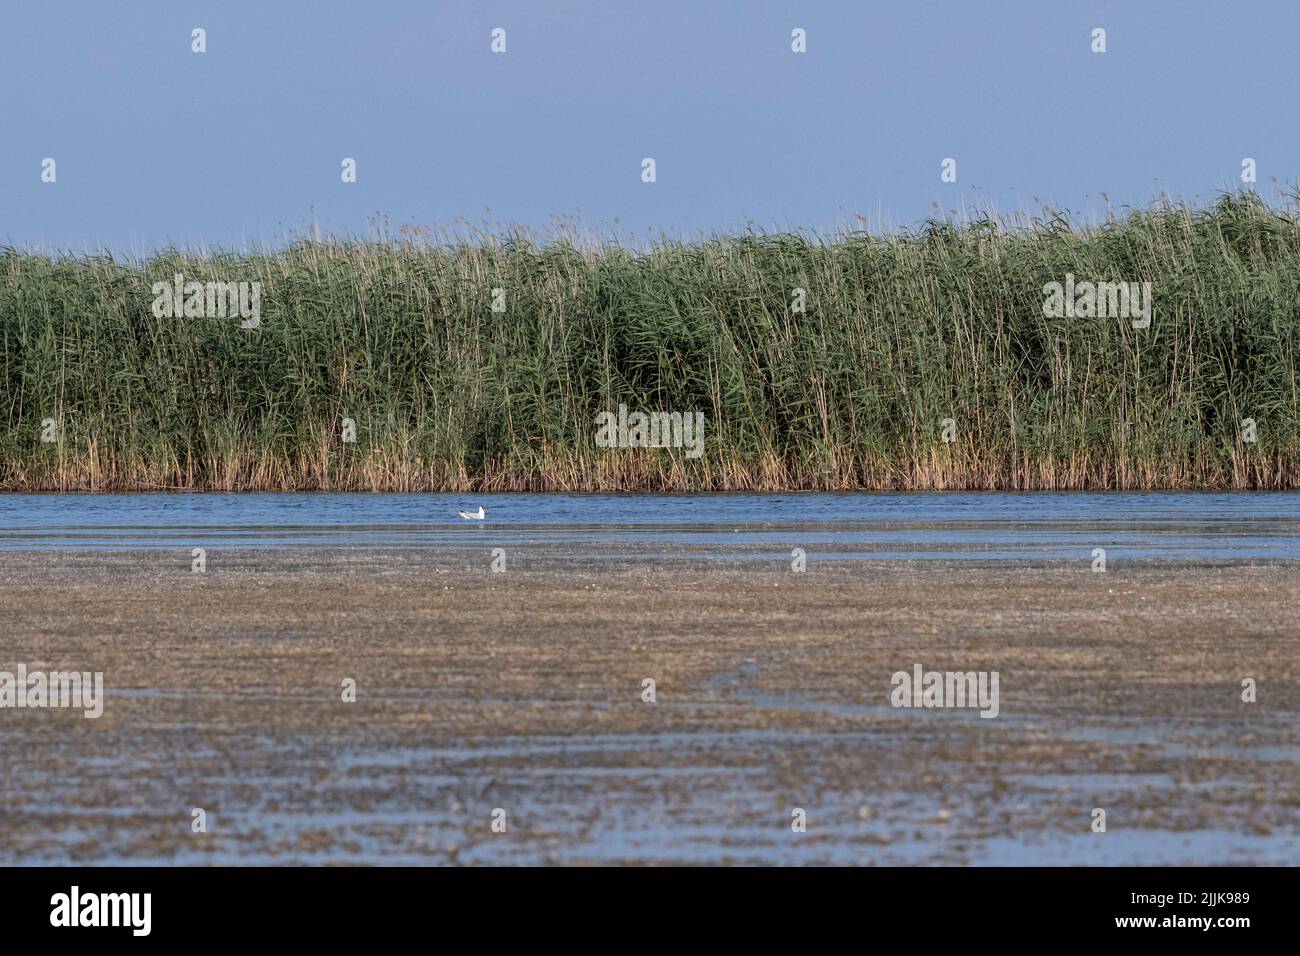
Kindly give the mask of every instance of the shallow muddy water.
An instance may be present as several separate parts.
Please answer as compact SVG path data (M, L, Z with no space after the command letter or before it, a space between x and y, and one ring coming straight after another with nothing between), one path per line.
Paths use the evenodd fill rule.
M0 662L104 673L103 718L50 710L0 710L0 863L445 864L629 863L866 864L1295 864L1300 854L1300 496L1256 494L936 494L620 496L272 495L0 495L0 603L9 613ZM963 709L894 709L890 674L913 667L1000 672L1002 698L994 720ZM193 807L211 814L208 834L190 831ZM1258 702L1242 702L1242 677L1259 679ZM488 519L471 524L454 513L483 503ZM1110 814L1107 834L1089 832L1096 807ZM807 550L807 573L792 573L791 548ZM357 702L340 701L340 679L356 679ZM493 548L509 553L508 571L489 570ZM1107 549L1107 573L1090 573L1096 547ZM490 830L495 809L509 810L510 830ZM206 571L192 570L191 547L207 548ZM792 808L807 811L807 832L791 831ZM658 681L658 700L642 700L644 678Z

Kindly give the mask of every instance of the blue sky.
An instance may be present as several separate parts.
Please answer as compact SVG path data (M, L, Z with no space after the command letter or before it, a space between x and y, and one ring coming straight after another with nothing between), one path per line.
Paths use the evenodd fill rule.
M1264 195L1297 180L1300 5L1291 0L1078 0L930 0L767 2L763 0L546 0L212 0L49 0L0 8L0 242L79 251L104 247L137 255L168 244L243 247L318 221L322 230L365 235L377 213L392 222L444 227L458 218L546 227L558 213L629 234L683 236L755 226L830 228L861 213L870 226L912 225L943 207L1036 208L1035 196L1083 214L1097 214L1102 190L1117 204L1144 203L1162 190L1201 200L1238 185L1242 157L1253 157ZM940 182L942 158L957 159L957 183ZM808 53L791 53L790 31L806 29ZM1090 52L1092 28L1107 30L1107 53ZM341 182L342 158L357 159L358 182ZM508 31L505 55L489 50L494 27ZM207 53L190 52L194 27L207 31ZM641 182L642 158L656 159L657 182ZM57 161L57 183L41 183L41 161Z

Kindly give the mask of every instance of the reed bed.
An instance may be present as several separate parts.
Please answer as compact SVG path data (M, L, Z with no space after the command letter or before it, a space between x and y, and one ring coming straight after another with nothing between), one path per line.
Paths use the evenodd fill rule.
M1086 228L1050 212L1021 226L991 217L937 222L889 235L847 231L833 237L755 233L639 248L512 235L430 242L414 234L383 241L324 239L250 253L164 251L142 261L0 249L0 332L7 422L0 443L0 487L9 490L433 490L1282 489L1297 487L1300 317L1300 215L1293 197L1274 207L1242 192L1202 209L1169 199ZM1044 285L1070 274L1085 279L1153 283L1153 322L1141 330L1122 318L1044 317ZM640 411L704 412L704 455L690 459L681 448L597 448L595 415L622 405ZM153 284L186 281L260 282L260 326L246 330L237 319L157 317ZM505 312L493 311L493 289L504 289ZM343 441L344 419L355 421L356 442ZM1242 438L1245 418L1255 420L1255 442ZM954 442L943 441L943 419L952 419ZM796 289L805 289L806 311L795 309Z

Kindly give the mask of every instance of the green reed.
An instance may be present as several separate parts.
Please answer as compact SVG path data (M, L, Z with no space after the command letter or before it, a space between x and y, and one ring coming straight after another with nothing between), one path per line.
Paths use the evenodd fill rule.
M986 218L936 222L898 234L751 234L638 249L514 235L451 241L298 241L278 250L244 254L165 251L143 262L0 250L0 344L7 409L0 444L0 487L8 489L659 489L1296 487L1300 313L1300 217L1293 203L1274 208L1243 192L1202 210L1167 200L1093 227L1075 227L1057 214L1018 224ZM640 411L704 412L706 452L693 460L679 449L597 448L595 415L623 404ZM1043 287L1070 274L1083 279L1153 283L1152 327L1137 330L1124 318L1045 318ZM260 326L244 330L237 319L156 317L152 287L178 274L188 281L260 282ZM356 443L341 440L345 417L356 422ZM504 289L506 311L493 312L493 288ZM1256 422L1256 442L1242 441L1245 418ZM942 439L942 420L953 421L956 441ZM792 307L798 288L806 290L806 312Z

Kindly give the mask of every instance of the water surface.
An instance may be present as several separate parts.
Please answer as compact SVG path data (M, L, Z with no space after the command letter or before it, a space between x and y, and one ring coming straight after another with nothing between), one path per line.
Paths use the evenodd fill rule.
M533 545L600 550L632 545L653 547L665 556L750 553L787 555L795 546L823 558L1031 560L1075 559L1101 547L1130 559L1170 561L1272 561L1300 559L1300 495L1275 493L917 493L621 495L535 494L470 495L333 493L295 494L221 494L201 493L0 495L0 550L159 550L194 547L283 548L302 546L446 549ZM484 522L462 521L456 512L482 503L488 512Z

